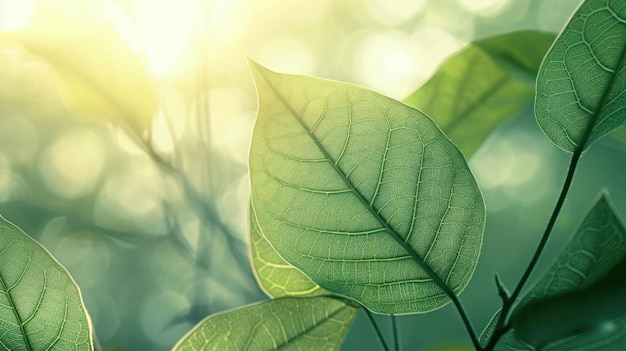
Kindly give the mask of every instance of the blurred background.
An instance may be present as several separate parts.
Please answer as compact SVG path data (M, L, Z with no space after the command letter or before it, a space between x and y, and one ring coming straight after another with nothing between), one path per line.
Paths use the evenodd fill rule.
M267 298L256 283L249 265L246 233L249 192L247 156L256 111L256 94L246 61L247 56L276 71L316 76L358 84L402 100L428 79L442 60L474 39L524 28L557 33L581 1L577 0L154 0L0 0L0 127L0 214L38 240L69 270L81 288L98 337L106 350L167 350L204 316ZM474 278L461 297L478 331L482 330L500 304L493 275L498 272L507 286L514 287L533 252L555 202L567 169L568 155L554 147L538 129L529 105L521 114L497 129L469 162L484 193L488 213L483 252ZM67 99L59 74L47 61L16 43L23 37L54 53L59 62L70 62L90 72L103 72L94 79L110 79L111 63L97 55L99 51L140 61L154 105L147 122L128 123L89 115ZM625 144L620 137L606 137L585 154L542 266L548 265L603 188L608 188L617 211L626 215L626 191L620 174L626 173ZM456 311L449 306L427 315L402 316L398 319L402 350L448 350L470 344ZM99 24L97 36L86 30L58 31L72 36L72 46L55 46L59 37L53 27L40 26L25 37L14 33L30 25L36 12L55 10L82 23ZM368 320L360 313L344 344L343 350L379 350ZM141 79L118 72L122 103L142 103ZM98 35L122 37L121 44L101 45ZM384 332L390 332L390 317L376 316Z

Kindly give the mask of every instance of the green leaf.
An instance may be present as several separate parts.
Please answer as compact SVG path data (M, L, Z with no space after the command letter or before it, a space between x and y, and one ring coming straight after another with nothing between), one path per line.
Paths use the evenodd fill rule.
M17 351L24 350L93 350L90 323L78 288L67 271L40 245L11 223L0 217L0 349Z
M213 350L220 351L227 350L240 351L253 350L257 351L270 350L338 350L358 310L351 302L339 298L318 296L301 298L285 297L243 307L226 312L213 315L202 321L188 333L174 346L173 351L206 351Z
M276 252L265 238L257 223L253 208L250 211L250 238L251 260L254 272L258 282L266 294L273 298L285 296L300 296L329 295L330 293L326 291L313 282L305 275L287 262Z
M554 40L556 35L533 31L519 31L478 40L446 60L431 79L404 101L409 105L416 108L431 116L447 136L459 147L466 157L470 157L497 126L512 117L531 101L534 96L535 79L542 59Z
M603 194L586 216L576 233L546 274L523 298L513 314L515 316L527 305L536 301L551 301L553 297L590 287L626 257L626 231L609 202L607 194ZM578 323L576 319L580 320L591 319L599 316L586 315L577 301L565 315L558 306L540 311L532 309L530 316L520 317L515 325L525 329L520 331L511 330L500 339L499 346L511 350L532 350L530 346L517 339L515 333L520 333L524 339L539 343L555 342L541 349L545 351L620 350L626 349L626 318L620 318L612 322L609 328L603 328L573 337L569 327ZM484 342L491 336L497 318L494 317L481 338ZM529 323L522 318L530 318L533 322ZM603 297L598 296L588 300L596 300ZM562 319L558 324L555 319Z
M624 61L626 52L626 2L611 0L585 1L573 16L548 53L540 69L537 82L537 94L535 108L537 120L545 134L559 147L568 152L583 151L599 138L622 125L626 118L626 66Z
M156 100L152 90L152 85L139 56L134 53L112 28L93 18L79 18L44 7L38 10L31 24L21 31L0 33L0 39L21 43L30 52L39 56L49 63L57 73L63 85L62 92L69 107L77 117L92 122L116 121L127 124L139 134L149 127L156 108Z
M296 267L323 288L353 298L373 311L383 313L404 313L425 312L441 307L450 301L448 294L461 292L472 276L481 249L485 212L482 196L461 153L426 115L399 102L362 88L347 84L302 76L278 74L252 62L259 98L259 112L253 136L250 154L252 201L257 221L266 238L283 259Z
M617 265L610 270L607 274L584 289L580 289L533 301L527 304L513 315L512 325L516 332L516 337L526 343L540 348L551 342L604 328L606 324L618 318L626 316L626 268L626 259L622 259Z

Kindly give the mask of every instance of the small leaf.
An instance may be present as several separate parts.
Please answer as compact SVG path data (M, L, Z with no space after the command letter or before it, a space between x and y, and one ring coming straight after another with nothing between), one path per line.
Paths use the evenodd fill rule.
M623 259L603 277L585 288L533 301L527 304L515 314L512 323L516 333L516 337L526 343L539 348L551 342L587 332L592 332L603 327L617 318L626 316L626 268L626 259Z
M250 211L250 238L251 260L254 272L258 282L266 294L273 298L285 296L300 296L329 295L330 293L326 291L313 282L305 275L287 262L276 252L265 238L260 229L257 223L253 208Z
M12 224L0 216L0 346L7 350L73 350L78 351L93 350L90 325L79 290L69 274L44 248Z
M603 194L586 216L576 233L546 274L523 298L513 314L515 317L527 304L589 287L608 272L626 256L626 231L611 206L607 194ZM564 325L560 326L549 321L560 316L550 314L554 311L545 310L546 315L535 317L532 324L524 324L522 334L526 340L538 340L545 344L549 341L558 341L541 349L545 351L620 350L626 349L626 318L620 318L612 322L610 329L599 328L596 331L576 336L563 334L559 327L571 325L575 318L571 315L567 316L568 321L564 321ZM502 336L498 345L511 350L528 350L533 349L526 343L522 342L515 337L515 329ZM494 317L481 338L483 342L491 335L497 318ZM584 319L591 316L581 316L575 309L570 312ZM569 305L573 310L577 307Z
M225 350L240 351L253 350L257 351L270 350L339 350L344 337L353 321L358 310L351 302L339 298L318 296L301 298L285 297L243 307L226 312L213 315L202 321L189 332L174 346L173 351L194 351Z
M42 6L37 12L31 24L21 31L0 33L0 39L19 42L30 52L40 56L51 65L58 74L63 84L63 92L69 108L80 118L93 122L114 121L126 123L140 134L150 126L156 103L151 83L140 59L114 31L111 27L91 18L77 18Z
M533 31L519 31L478 40L446 60L431 79L405 100L408 105L417 108L433 118L442 130L461 150L468 159L498 125L512 117L531 101L534 96L535 78L542 59L556 35Z
M626 2L611 0L585 1L573 16L548 53L540 69L537 82L537 94L535 108L537 120L545 134L559 147L568 152L583 151L599 138L622 125L626 118L626 67L625 63L626 45Z
M254 131L250 154L252 201L257 221L266 238L283 259L296 267L323 288L353 298L373 311L383 313L402 313L425 312L441 307L450 301L443 287L458 293L467 285L474 271L481 248L485 211L481 193L461 153L426 115L399 102L362 88L347 84L301 76L278 74L252 62L259 96L259 112Z

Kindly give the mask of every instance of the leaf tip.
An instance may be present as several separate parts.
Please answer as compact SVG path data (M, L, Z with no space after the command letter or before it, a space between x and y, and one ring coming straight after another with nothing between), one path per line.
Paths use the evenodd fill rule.
M247 61L249 66L252 73L254 77L257 82L259 77L264 77L269 73L274 73L274 72L262 65L255 61L249 57L248 56Z

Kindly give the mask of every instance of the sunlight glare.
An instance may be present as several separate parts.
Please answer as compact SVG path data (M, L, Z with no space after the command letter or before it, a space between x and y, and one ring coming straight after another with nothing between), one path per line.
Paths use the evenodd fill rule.
M315 66L314 57L306 45L299 40L289 36L279 36L268 41L261 49L258 60L264 65L271 68L279 69L284 73L294 73L308 75L313 74Z
M33 17L37 3L37 0L21 0L17 1L13 0L0 0L0 32L16 31L22 29L30 22Z
M252 111L246 111L243 107L241 101L245 100L245 94L238 89L232 88L217 88L209 91L211 124L211 144L233 160L246 164L249 145L256 113Z
M510 4L511 0L457 0L460 5L468 11L475 14L480 15L494 15L499 13L505 10Z
M366 0L366 7L369 14L371 16L381 23L390 26L397 25L405 22L412 18L414 18L420 14L426 5L426 0Z
M366 38L361 44L356 54L355 61L358 68L358 72L365 82L367 86L379 90L384 94L388 94L397 97L408 95L415 85L413 84L418 70L415 63L418 61L418 54L411 40L410 35L399 31L392 30L378 34L374 34Z
M160 1L144 0L134 0L134 13L136 20L138 37L147 59L149 67L154 75L160 77L169 73L189 47L198 19L199 5L197 0Z
M212 47L217 52L230 46L243 37L246 26L247 19L242 10L238 6L238 0L208 0L208 8L202 9L210 14L205 19L208 23L199 22L205 26L200 28L200 34L206 34L209 38L202 38L209 41Z
M460 48L464 44L446 32L434 27L422 27L412 35L402 32L393 30L369 36L362 42L355 58L355 62L357 66L359 75L364 79L365 85L396 98L403 99L411 93L431 76L443 59Z

